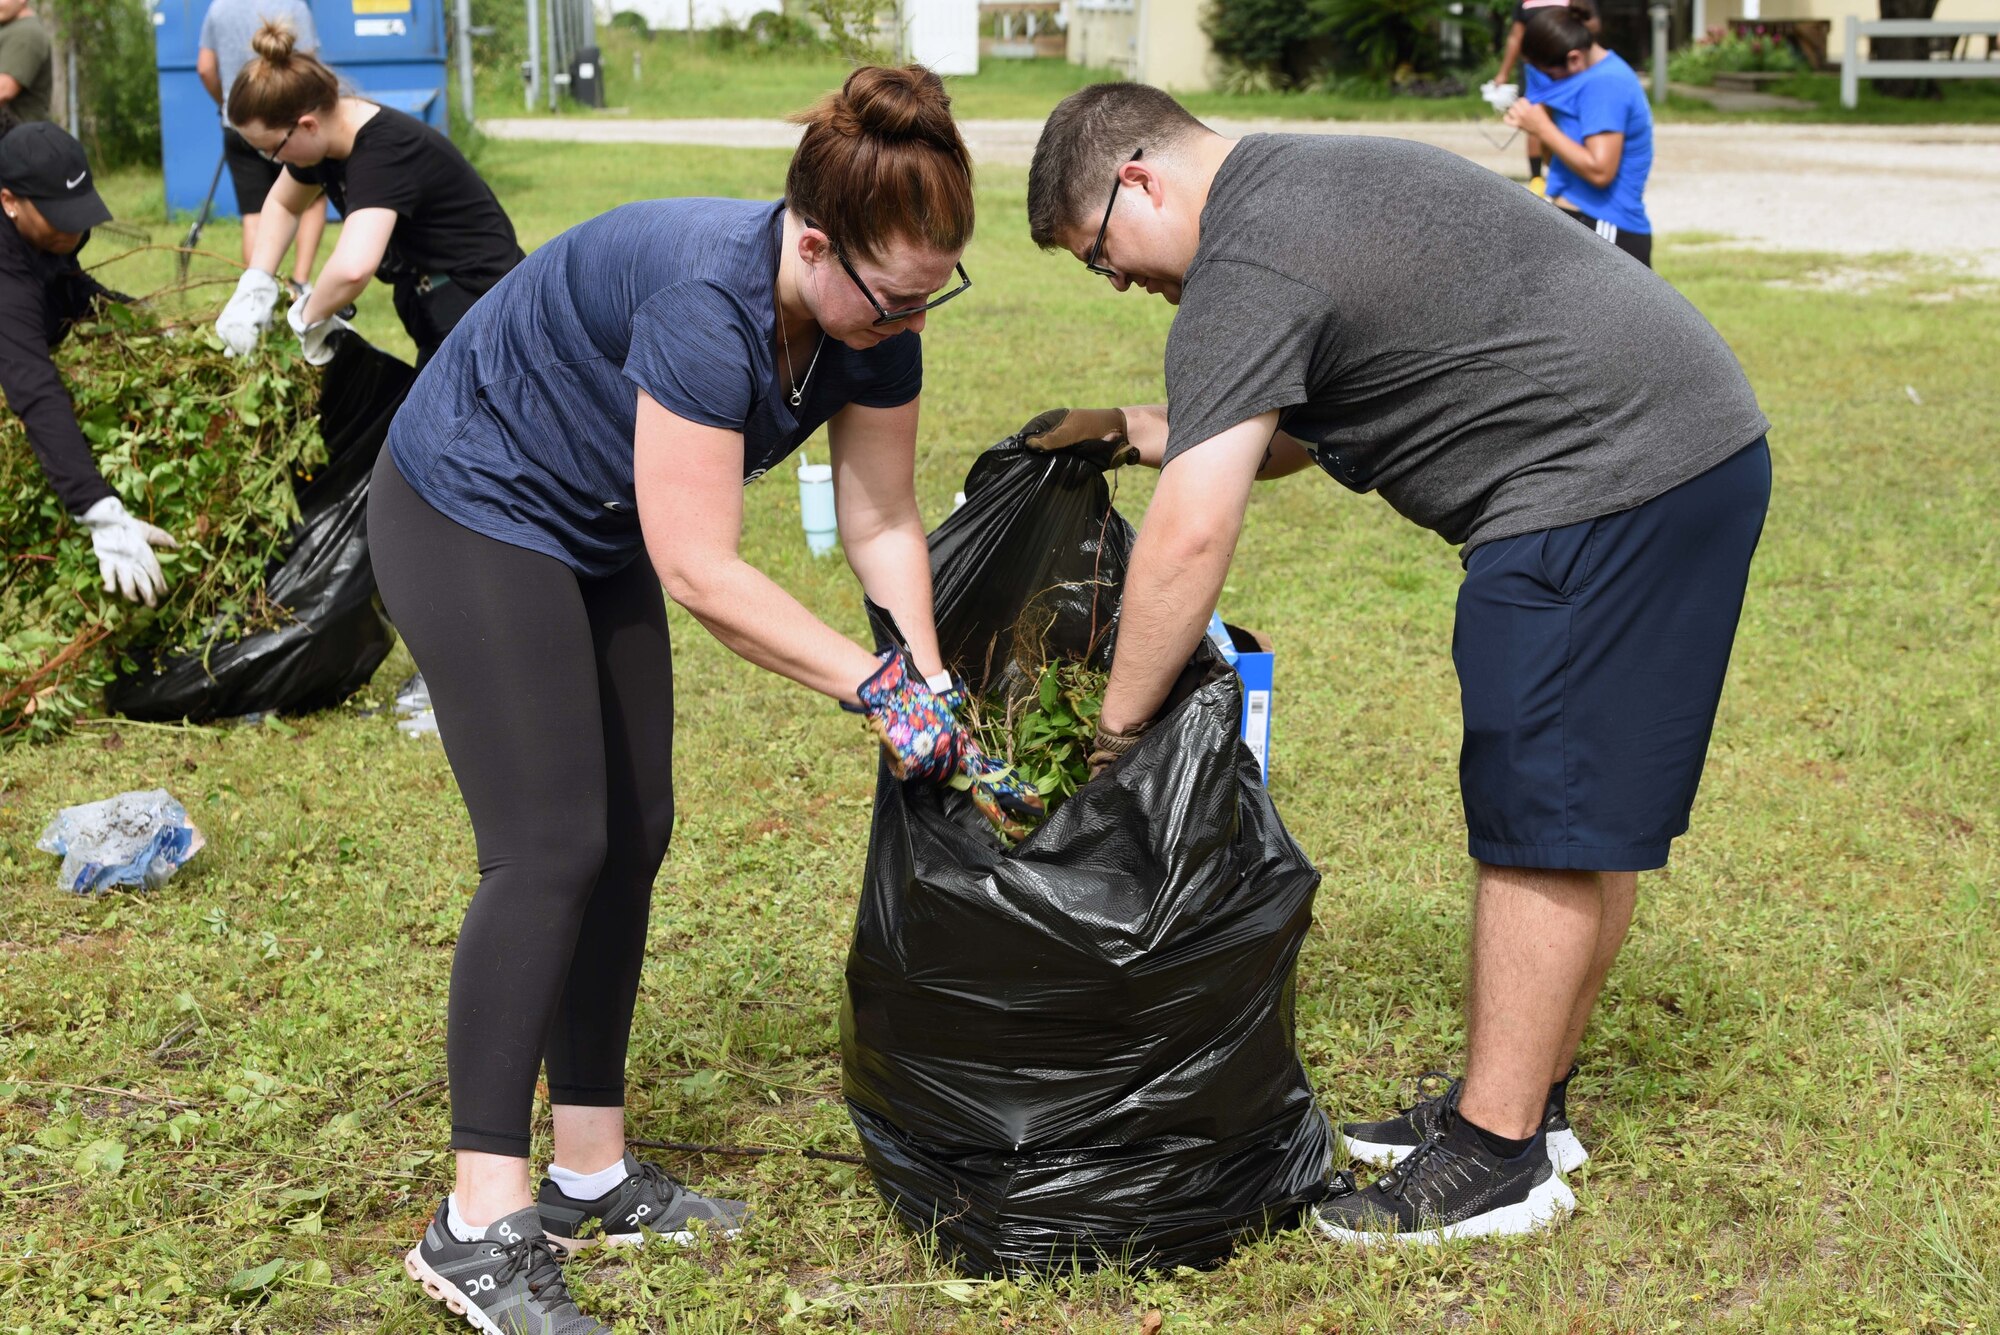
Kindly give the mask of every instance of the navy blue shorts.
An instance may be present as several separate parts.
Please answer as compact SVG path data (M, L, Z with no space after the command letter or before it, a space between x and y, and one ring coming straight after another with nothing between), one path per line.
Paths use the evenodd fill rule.
M1465 718L1460 774L1471 856L1491 864L1548 869L1639 871L1665 866L1672 840L1686 831L1769 498L1772 464L1762 439L1707 472L1636 508L1581 523L1489 542L1473 549L1459 594L1453 644Z

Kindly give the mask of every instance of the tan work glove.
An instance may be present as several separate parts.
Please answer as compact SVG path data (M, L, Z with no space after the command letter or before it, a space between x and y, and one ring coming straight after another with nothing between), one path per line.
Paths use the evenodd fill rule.
M1046 453L1065 450L1107 469L1138 461L1140 451L1128 440L1126 416L1122 409L1078 409L1060 408L1042 412L1025 424L1017 434L1030 451Z
M1151 725L1150 720L1122 732L1107 731L1100 726L1095 735L1092 751L1088 758L1091 778L1095 779L1134 749Z

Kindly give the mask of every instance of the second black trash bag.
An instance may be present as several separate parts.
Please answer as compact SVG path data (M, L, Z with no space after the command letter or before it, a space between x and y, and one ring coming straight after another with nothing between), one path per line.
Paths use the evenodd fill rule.
M1332 1138L1295 1048L1294 973L1320 876L1281 822L1239 737L1239 680L1203 642L1146 739L1111 772L1078 792L1015 849L1003 849L962 793L880 775L842 1016L844 1092L878 1189L905 1220L934 1234L964 1271L989 1274L1112 1262L1144 1267L1212 1264L1248 1235L1293 1224L1323 1192ZM1082 459L1031 454L1012 438L984 454L966 481L967 503L931 537L938 629L946 659L978 693L1007 685L1020 632L1030 672L1046 654L1108 662L1133 532L1112 508L1104 474Z
M293 619L274 629L212 644L205 653L179 656L119 677L106 692L111 711L139 720L203 722L257 711L304 712L335 706L366 684L394 646L395 635L379 605L367 549L365 526L368 480L394 414L415 377L407 365L352 334L343 337L322 378L319 417L329 461L297 491L302 520L288 549L267 575L265 596L289 609Z

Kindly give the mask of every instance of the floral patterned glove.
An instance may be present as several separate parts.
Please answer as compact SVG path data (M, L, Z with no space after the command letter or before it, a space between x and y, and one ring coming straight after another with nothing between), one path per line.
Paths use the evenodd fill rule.
M893 649L883 652L878 669L856 690L869 727L885 748L892 773L898 778L946 781L959 772L961 758L971 739L942 699L932 691L903 650Z

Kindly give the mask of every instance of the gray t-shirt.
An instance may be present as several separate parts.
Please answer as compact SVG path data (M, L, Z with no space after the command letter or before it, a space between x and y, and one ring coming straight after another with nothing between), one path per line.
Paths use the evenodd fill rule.
M1732 351L1705 319L1663 279L1515 183L1439 148L1377 137L1251 135L1234 147L1217 173L1201 218L1201 236L1166 347L1167 459L1269 409L1335 479L1357 492L1378 491L1400 514L1469 549L1476 544L1631 509L1704 471L1761 437L1769 426Z
M312 54L320 47L312 15L303 0L213 0L204 17L199 37L199 47L216 51L223 93L225 100L241 68L255 56L250 41L265 21L275 20L287 23L296 34L295 51Z
M24 14L0 26L0 73L11 75L22 87L12 102L12 109L22 122L50 120L53 85L52 44L47 30L36 15Z

